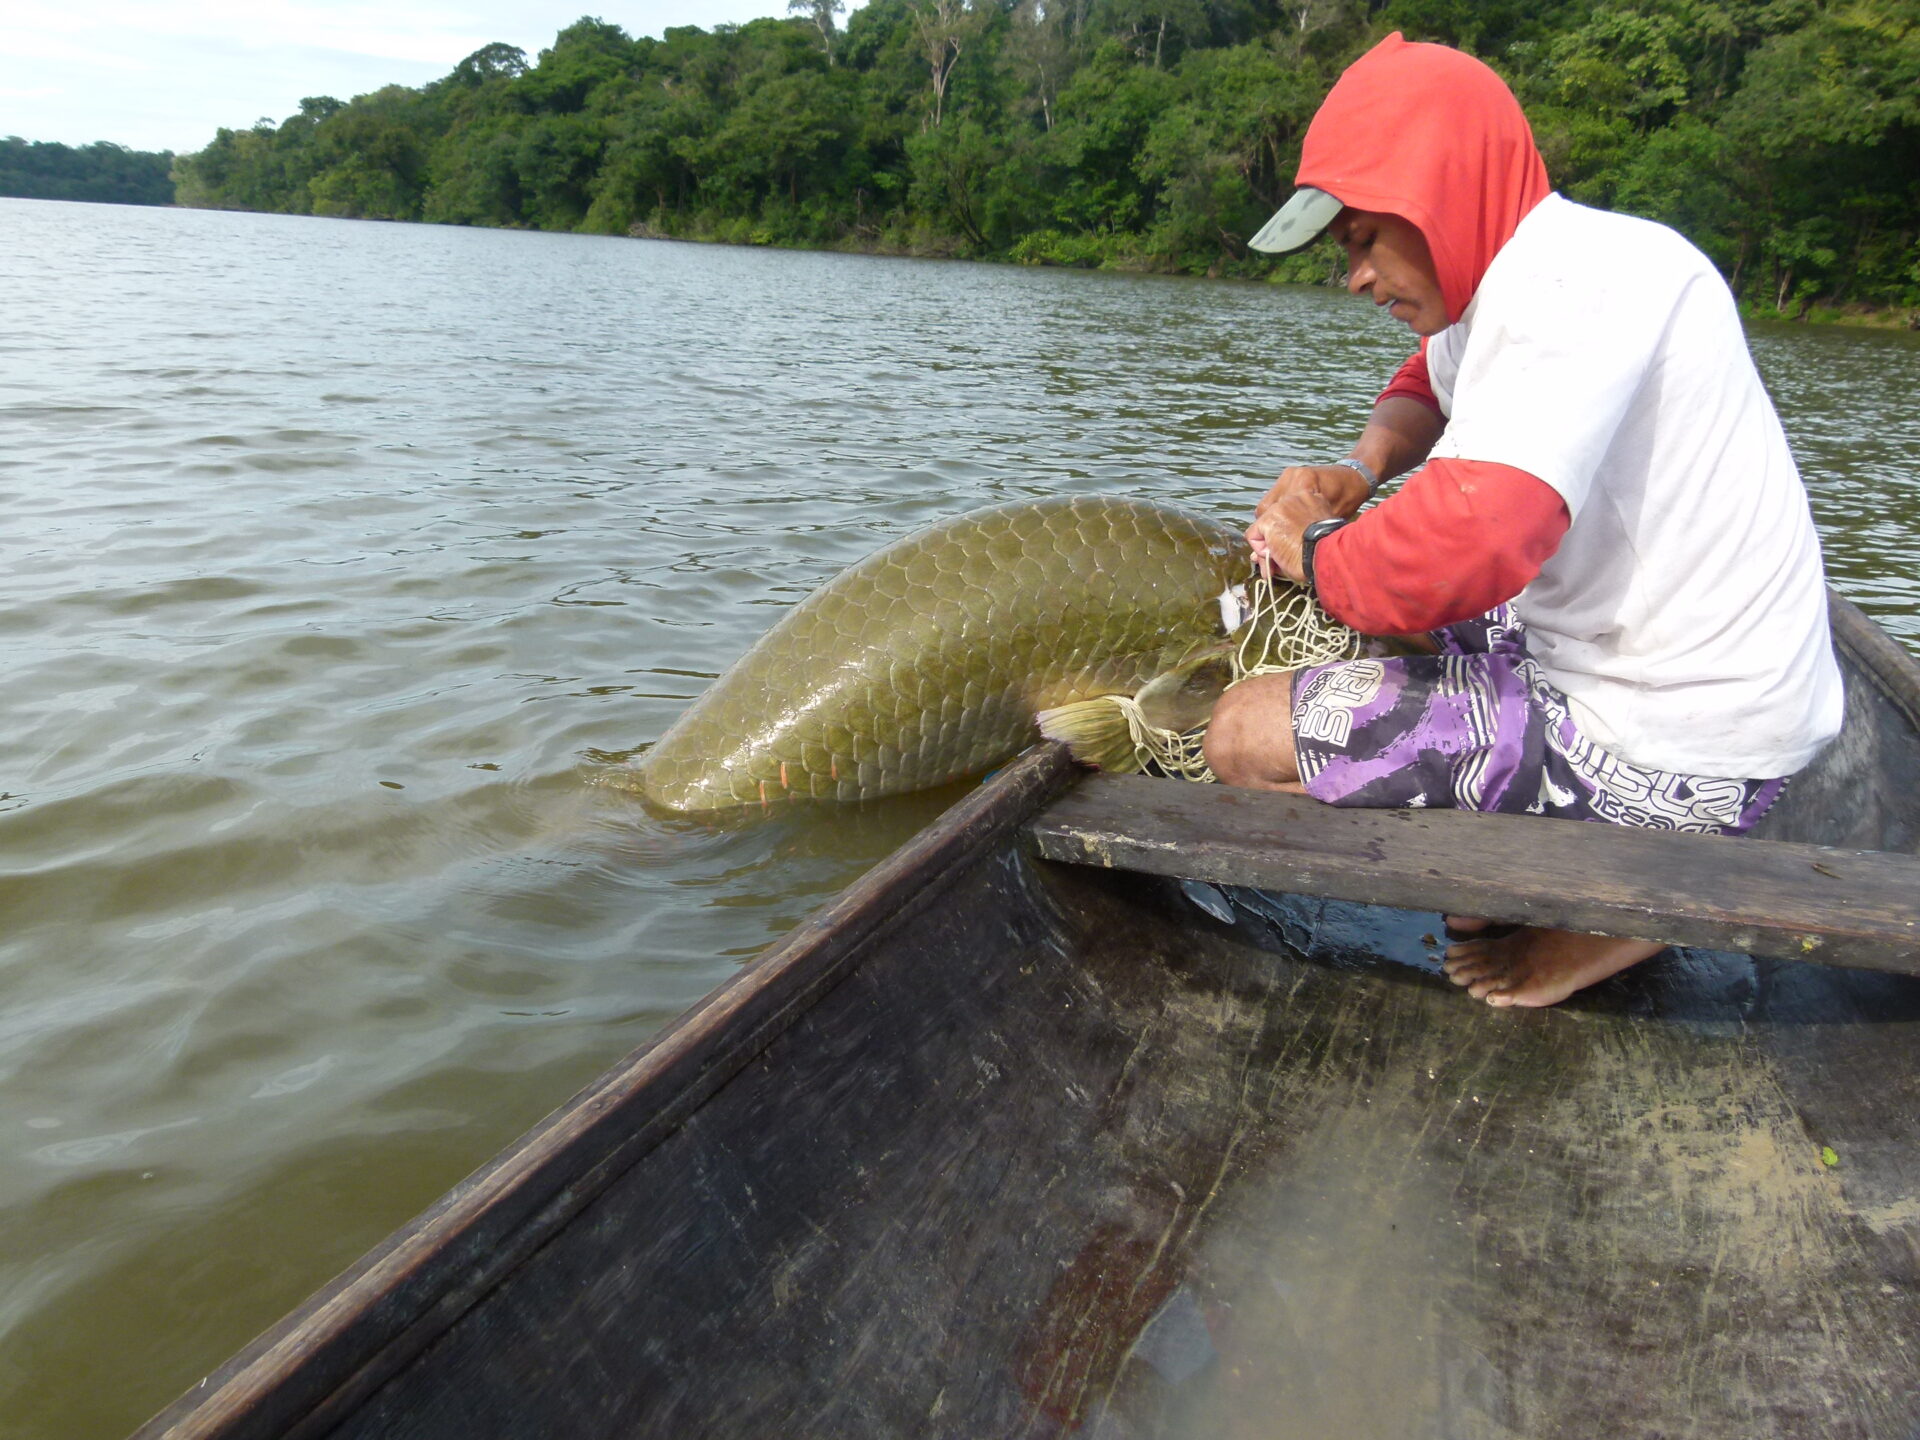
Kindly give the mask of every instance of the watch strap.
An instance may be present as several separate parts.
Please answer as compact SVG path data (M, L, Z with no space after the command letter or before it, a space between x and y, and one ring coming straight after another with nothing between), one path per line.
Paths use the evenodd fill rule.
M1354 457L1345 457L1327 463L1350 468L1360 475L1367 485L1367 499L1371 500L1377 496L1381 482L1379 477L1368 465Z

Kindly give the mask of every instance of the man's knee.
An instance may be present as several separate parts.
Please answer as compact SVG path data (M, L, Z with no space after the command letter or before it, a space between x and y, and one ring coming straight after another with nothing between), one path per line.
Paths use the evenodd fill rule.
M1256 787L1297 781L1292 722L1292 674L1275 674L1246 680L1225 691L1217 702L1204 739L1204 756L1220 782L1231 785Z

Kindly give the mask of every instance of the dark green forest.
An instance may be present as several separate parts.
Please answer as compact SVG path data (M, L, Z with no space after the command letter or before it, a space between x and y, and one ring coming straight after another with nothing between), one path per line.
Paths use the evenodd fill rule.
M872 0L841 23L842 0L792 0L792 17L637 39L594 17L570 25L533 61L511 46L490 44L418 90L394 86L349 101L310 97L285 121L229 131L174 165L180 204L256 210L1305 279L1341 268L1329 245L1277 263L1249 253L1244 242L1288 192L1305 126L1339 70L1390 29L1467 48L1502 72L1525 103L1557 187L1578 200L1672 223L1710 254L1753 310L1786 312L1920 306L1920 0L1074 0Z
M175 159L170 152L141 152L104 141L78 147L52 142L31 142L16 136L0 138L0 196L25 198L168 206L174 201L174 186L169 173Z

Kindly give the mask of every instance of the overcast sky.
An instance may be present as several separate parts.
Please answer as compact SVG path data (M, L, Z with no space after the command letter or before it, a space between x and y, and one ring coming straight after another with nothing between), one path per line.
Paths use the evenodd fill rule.
M596 14L636 35L658 35L666 26L730 24L788 12L783 0L421 0L0 0L0 134L80 144L105 139L145 150L193 151L205 146L219 126L244 128L263 116L281 120L306 96L329 95L344 99L393 83L415 86L446 74L460 59L494 40L522 47L532 60L562 27L585 14Z

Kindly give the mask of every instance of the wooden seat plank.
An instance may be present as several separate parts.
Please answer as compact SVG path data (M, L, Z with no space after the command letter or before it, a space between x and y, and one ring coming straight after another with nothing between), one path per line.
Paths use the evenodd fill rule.
M1027 824L1028 841L1041 858L1419 910L1440 910L1550 927L1920 975L1920 858L1902 854L1677 833L1539 818L1452 811L1344 809L1292 795L1128 776L1092 775Z

